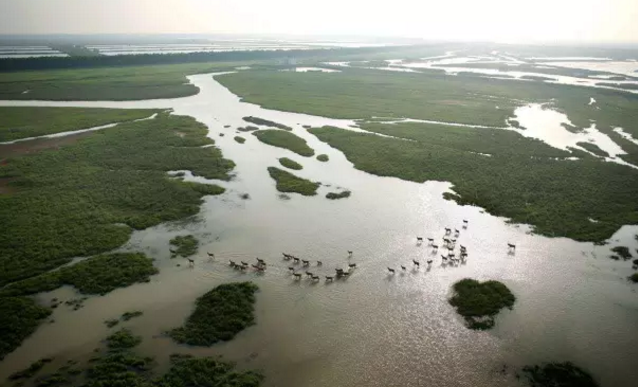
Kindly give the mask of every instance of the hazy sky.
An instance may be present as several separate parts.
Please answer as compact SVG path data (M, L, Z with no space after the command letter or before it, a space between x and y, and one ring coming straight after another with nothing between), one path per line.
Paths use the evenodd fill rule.
M260 33L313 34L336 34L420 37L430 39L454 39L487 40L509 42L532 41L611 41L638 42L638 0L395 0L385 1L363 0L323 0L313 1L291 0L18 0L0 0L0 34L94 33Z

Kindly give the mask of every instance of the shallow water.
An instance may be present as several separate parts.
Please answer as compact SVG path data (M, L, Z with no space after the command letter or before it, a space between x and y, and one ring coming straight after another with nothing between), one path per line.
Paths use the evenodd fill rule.
M305 131L301 125L351 127L356 122L267 110L241 101L207 74L188 77L201 91L198 95L181 99L129 102L72 102L0 101L2 105L76 106L173 108L176 114L189 114L205 124L225 156L237 162L234 181L220 183L228 189L224 195L206 198L199 214L188 222L175 222L136 232L123 250L143 250L155 259L161 272L149 282L117 290L104 297L89 298L82 309L74 312L62 306L53 312L54 324L45 324L0 364L0 378L44 356L55 355L58 359L87 356L108 331L102 322L130 310L144 310L143 316L123 324L146 338L139 350L156 355L163 367L169 353L221 354L247 368L261 368L266 372L266 387L379 386L520 386L512 375L498 373L503 363L515 366L542 361L571 360L590 370L605 386L630 387L638 377L638 370L633 366L638 355L638 300L635 287L624 280L632 271L629 263L606 259L610 247L531 235L528 227L512 225L479 209L442 200L442 193L451 189L449 182L416 183L374 176L354 169L344 156ZM187 348L161 336L162 331L181 324L192 308L194 299L222 282L253 280L260 286L256 307L257 323L230 342L209 348ZM452 283L467 276L504 281L518 297L514 310L500 313L495 329L489 332L468 331L446 301ZM240 117L252 115L289 125L318 153L327 153L331 161L324 163L265 145L249 134L243 146L232 139L235 128L245 124ZM291 194L291 200L281 200L266 169L284 155L305 165L297 175L324 183L315 198ZM312 266L309 270L325 276L353 261L359 266L347 281L312 284L306 280L292 281L280 252L324 262L322 267ZM468 263L456 267L444 266L428 247L415 245L415 236L442 238L444 226L460 229L459 243L468 247ZM168 242L173 236L189 233L199 236L202 246L194 268L169 257ZM257 255L269 263L266 274L239 273L227 267L227 259L252 261ZM612 242L637 248L638 227L623 227ZM338 187L352 190L351 198L330 202L322 196ZM64 288L40 297L46 301L53 297L73 298L72 289ZM431 268L413 269L411 260L435 259ZM405 264L409 270L388 276L386 267L398 268ZM506 241L518 244L516 255L507 255ZM209 262L205 251L215 252L217 259ZM469 219L469 229L461 229L462 219ZM250 193L250 200L239 199L242 193ZM354 250L354 256L348 260L346 250Z

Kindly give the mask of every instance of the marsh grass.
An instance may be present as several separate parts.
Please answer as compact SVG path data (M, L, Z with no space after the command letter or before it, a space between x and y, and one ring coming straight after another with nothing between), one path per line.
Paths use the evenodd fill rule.
M632 255L629 248L625 246L616 246L611 249L612 253L613 251L618 256L624 260L628 260L632 258Z
M139 336L134 336L130 330L123 328L107 337L106 342L108 349L111 351L127 350L135 347L142 342L142 338Z
M107 328L111 328L119 324L120 320L118 319L108 319L110 320L105 320L104 323L107 327Z
M98 294L103 295L117 288L129 286L135 283L146 282L150 281L150 276L158 273L151 260L142 253L115 253L104 255L99 255L60 269L23 280L9 284L0 290L0 296L12 296L36 294L41 292L54 290L63 285L73 285L81 294Z
M592 143L588 142L579 142L575 144L581 147L598 156L605 157L609 157L610 155L605 151L601 149L596 145Z
M235 136L234 139L237 143L241 144L245 143L246 139L243 137L239 136Z
M0 297L0 360L20 345L22 341L33 333L42 321L48 317L51 313L50 309L38 305L35 301L30 298L22 297Z
M47 364L54 360L51 358L42 358L30 364L30 366L23 370L15 372L8 377L9 380L29 379L35 375Z
M532 387L598 387L599 385L589 373L569 362L562 363L547 363L539 365L527 366L523 367L523 372Z
M572 156L569 152L553 148L540 141L524 137L512 131L485 129L473 129L416 123L392 124L368 123L361 126L365 130L397 137L390 138L329 127L309 129L310 133L344 153L355 168L380 176L392 176L415 182L436 181L452 182L454 193L443 196L464 205L477 205L494 215L507 217L517 223L532 224L535 233L554 237L564 236L581 241L604 241L613 235L622 225L638 223L638 214L634 211L638 193L638 171L612 163L607 163L588 155L576 161L565 161L560 159ZM589 222L590 217L600 222Z
M176 250L171 250L171 258L178 257L188 257L193 255L197 253L199 242L197 238L192 235L186 235L184 236L176 236L170 240L170 245L176 247Z
M324 154L321 154L316 157L318 161L325 162L329 161L329 159L328 155Z
M276 122L261 118L252 116L243 117L244 121L258 125L264 126L273 127L290 131L292 130L292 128L286 125L282 124Z
M259 130L260 128L256 126L249 125L245 127L239 127L238 126L237 131L244 132L249 132Z
M155 113L159 113L159 110L135 109L76 108L72 107L0 107L0 142L10 141L23 138L40 136L89 128L117 122L129 121L148 117Z
M185 182L169 177L165 172L173 170L190 170L193 174L212 179L230 180L228 173L234 166L232 161L223 159L220 151L214 147L201 148L214 142L206 137L208 131L205 126L188 117L175 116L162 113L155 119L121 124L113 128L93 133L75 143L56 149L9 158L0 170L0 179L9 179L13 193L0 196L0 224L4 225L0 238L0 285L39 274L69 262L72 257L93 255L114 249L127 242L133 229L142 229L164 222L178 220L196 214L202 201L202 196L223 193L224 189L215 185Z
M339 193L331 192L327 194L326 193L326 198L333 200L345 198L347 198L351 195L351 191L347 190Z
M300 137L290 132L272 129L271 129L257 131L251 133L254 135L262 142L269 145L286 149L306 157L310 157L314 155L314 150L308 146L306 141Z
M505 285L497 281L486 281L481 283L472 279L464 279L453 284L454 295L450 298L449 303L454 306L459 314L464 317L469 328L481 330L489 329L494 326L494 316L498 314L502 308L512 308L516 298Z
M636 273L632 274L632 275L628 277L628 280L634 283L638 283L638 273Z
M304 167L300 164L291 159L286 157L278 158L281 165L287 168L294 170L300 170Z
M316 191L320 184L296 176L288 172L275 167L268 167L268 171L270 175L276 182L276 189L281 192L295 192L307 196L311 196L316 195Z
M228 341L241 331L254 324L254 308L255 298L254 294L259 288L252 282L240 282L220 285L197 299L194 310L182 327L172 329L168 332L169 336L179 343L200 346L210 346L220 341Z
M121 319L123 321L129 321L130 319L138 317L143 315L143 312L138 310L139 311L126 312L122 314Z

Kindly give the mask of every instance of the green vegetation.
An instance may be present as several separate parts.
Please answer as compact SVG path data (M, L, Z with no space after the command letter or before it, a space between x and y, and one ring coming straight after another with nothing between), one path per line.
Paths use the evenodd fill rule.
M276 122L261 118L252 116L248 116L243 118L244 121L258 125L265 126L273 127L290 131L293 129L290 127Z
M114 351L130 349L136 346L141 343L142 339L141 337L133 335L130 330L126 329L121 329L108 337L107 336L106 343L109 350Z
M285 157L279 158L279 160L281 165L287 168L295 170L300 170L304 167L302 165L289 158Z
M580 146L580 147L585 149L594 154L601 157L609 157L609 154L605 151L601 149L596 145L592 143L588 142L577 142L576 145Z
M109 319L104 321L105 325L109 328L111 328L119 324L119 319Z
M127 312L123 313L121 317L122 321L127 321L133 318L135 318L143 315L143 312L141 311L134 311L132 312Z
M634 283L638 283L638 273L636 273L632 274L632 275L628 277L629 280Z
M393 176L416 182L433 181L450 181L456 194L449 194L445 196L463 205L470 204L482 207L492 214L510 218L514 222L532 224L536 233L551 236L564 236L583 241L603 241L615 233L622 225L638 223L635 199L638 195L638 173L630 168L612 163L602 162L592 156L575 161L564 161L571 153L553 148L540 141L524 137L515 132L492 129L477 129L418 123L385 124L381 123L368 123L361 126L365 130L397 137L391 138L328 127L309 129L318 138L343 152L356 168L379 176ZM589 222L590 218L600 221L596 223Z
M183 236L176 236L170 240L170 245L178 248L175 250L171 250L171 257L177 257L175 256L184 257L188 257L193 255L197 253L198 246L199 242L197 238L192 235L187 235Z
M326 195L326 198L333 200L345 198L347 198L351 195L351 191L347 191L349 190L338 193L331 192Z
M40 136L69 131L89 128L116 122L127 121L149 117L158 110L132 109L128 110L120 109L85 108L16 107L0 107L0 115L2 119L0 123L0 142L10 141L23 138Z
M212 72L231 68L238 63L229 63L203 63L151 66L111 67L91 69L71 69L9 72L0 73L0 99L75 100L131 100L184 97L197 94L200 90L186 80L187 75ZM0 65L7 64L3 59ZM20 70L27 68L21 66ZM26 90L30 91L23 95Z
M308 146L305 140L298 136L292 133L273 129L266 130L261 130L252 133L262 142L269 145L286 149L306 157L310 157L314 155L314 150Z
M632 258L632 255L628 247L624 246L616 246L611 249L611 251L615 253L619 256L624 260L628 260Z
M115 253L106 255L101 255L90 258L73 265L63 267L58 270L46 273L16 282L11 283L0 290L0 296L9 296L28 295L46 291L50 291L64 285L74 286L82 294L98 294L103 295L119 287L126 287L138 282L148 282L150 276L158 272L152 263L152 259L148 258L142 253Z
M521 76L520 79L530 80L537 81L552 81L555 79L553 78L540 76L528 75L523 75L525 76Z
M171 355L171 368L163 377L159 379L156 385L159 387L178 387L185 386L218 387L258 387L263 379L263 375L254 371L245 371L241 372L235 371L233 364L224 362L218 359L208 357L204 358L197 358L187 355Z
M254 308L255 298L254 294L258 289L257 285L250 282L240 282L220 285L197 299L194 312L188 318L183 326L172 330L167 333L176 341L183 344L202 346L209 346L219 341L227 341L231 339L242 330L254 324Z
M247 127L241 127L237 128L238 131L243 132L247 132L259 130L259 127L254 126L250 125L245 126Z
M494 317L501 309L506 307L511 309L514 303L516 298L505 285L497 281L488 281L481 283L472 279L464 279L453 284L454 295L448 302L456 308L458 313L464 317L467 323L469 328L483 330L492 328L495 324Z
M522 369L532 387L595 387L599 386L590 374L570 362L563 363L546 363L541 365L527 366Z
M590 76L611 75L617 75L613 73L601 71L597 71L575 68L547 66L544 63L543 67L538 67L532 64L520 64L516 66L511 66L504 63L458 63L460 64L440 65L436 67L472 68L493 69L504 71L512 71L536 73L565 76L586 78ZM527 76L530 77L538 77L536 76Z
M35 301L29 298L17 297L2 297L0 300L0 360L19 346L23 340L32 334L36 329L42 320L46 318L51 314L51 310L37 305Z
M321 154L316 157L318 161L325 162L329 161L329 159L328 155L324 154Z
M290 173L275 167L268 167L268 171L270 175L276 182L276 189L281 192L294 192L299 193L305 196L311 196L316 195L316 191L320 184L298 177Z
M100 56L99 50L87 48L87 47L82 45L66 44L56 44L54 45L50 45L51 48L67 54L70 56L85 57L96 56Z
M239 136L235 136L234 139L237 143L243 144L246 140L244 137Z
M599 82L601 83L597 83L597 85L602 86L611 87L629 90L638 90L638 85L629 83L619 83Z
M4 225L0 238L0 285L39 274L69 262L72 257L93 255L116 248L128 241L132 229L142 229L167 221L180 219L198 213L202 196L223 193L224 189L216 185L200 184L172 179L165 172L172 170L190 170L193 174L212 179L229 180L228 172L235 166L231 161L223 159L220 150L214 147L201 148L214 142L206 137L208 131L205 126L188 117L175 116L162 113L152 120L124 123L110 129L94 132L78 141L56 149L8 158L0 170L0 180L13 189L13 193L0 195L0 224Z
M30 366L23 370L14 373L10 375L8 379L11 380L28 379L35 375L47 364L51 362L54 358L42 358L32 363Z

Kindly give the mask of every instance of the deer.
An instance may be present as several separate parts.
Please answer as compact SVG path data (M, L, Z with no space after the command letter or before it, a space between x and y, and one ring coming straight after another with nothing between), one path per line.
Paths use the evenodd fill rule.
M326 282L331 281L333 281L334 277L332 276L325 276Z
M420 262L416 260L413 260L413 264L420 267Z
M309 264L309 260L303 260L302 258L301 262L302 261L303 266L308 266Z
M395 269L389 268L389 267L387 268L388 270L391 274L395 274Z

